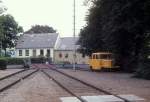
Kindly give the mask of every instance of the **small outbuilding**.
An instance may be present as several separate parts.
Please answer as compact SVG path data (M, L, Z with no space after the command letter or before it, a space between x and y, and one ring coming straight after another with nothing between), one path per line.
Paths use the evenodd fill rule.
M74 63L74 37L63 37L61 38L60 38L56 46L56 48L54 54L54 62L56 63L60 63L64 62L72 64L73 63ZM88 62L89 57L82 54L76 51L76 55L75 56L76 56L75 61L77 64L87 64ZM76 36L75 41L76 45L75 46L76 50L80 47L77 43L77 42L79 38L77 37Z

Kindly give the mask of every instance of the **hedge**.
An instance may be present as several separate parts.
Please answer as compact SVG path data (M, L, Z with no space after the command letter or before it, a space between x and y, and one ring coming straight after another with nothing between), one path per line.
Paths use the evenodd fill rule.
M44 57L39 57L41 58L31 58L31 63L45 63L48 59Z
M7 65L23 65L24 64L24 60L29 59L27 58L13 58L5 57L7 58L2 58L0 59L5 59L7 61ZM32 64L33 63L44 63L49 60L51 60L43 57L38 58L40 57L37 58L30 58Z
M0 58L0 70L5 70L7 67L7 60L4 58Z
M136 72L134 77L142 78L150 80L150 59L149 59L147 60L146 60L139 64L139 67Z
M7 64L10 65L20 65L24 64L23 59L24 58L6 58L7 60Z

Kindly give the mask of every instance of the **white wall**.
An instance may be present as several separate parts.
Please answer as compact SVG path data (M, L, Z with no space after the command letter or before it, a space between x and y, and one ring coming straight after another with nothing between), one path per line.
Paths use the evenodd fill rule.
M57 49L61 42L60 43L61 39L60 41L60 36L58 35L54 48L55 49Z
M19 58L26 57L25 54L25 50L23 49L16 49L16 57ZM22 50L22 56L19 56L19 50Z
M21 49L16 49L16 56L17 58L21 58L32 57L33 55L33 50L35 49ZM36 52L36 56L39 56L40 54L40 50L42 49L43 51L44 51L44 56L46 56L47 52L48 49L50 50L50 56L52 59L53 61L54 55L54 49L52 48L44 48L43 50L42 48L40 49L36 49L35 48ZM25 50L29 50L29 56L25 56ZM22 50L22 56L19 56L19 50Z
M74 56L73 58L74 52L73 51L69 51L65 50L66 51L55 50L54 55L54 61L55 63L64 62L68 62L73 63L74 61ZM88 64L89 57L87 56L86 56L83 58L81 53L78 53L77 51L76 56L77 56L76 59L76 63L79 64ZM59 57L60 52L62 54L62 58ZM68 58L65 58L65 55L68 54Z
M53 62L54 60L54 49L51 48L50 51L50 56L52 59Z

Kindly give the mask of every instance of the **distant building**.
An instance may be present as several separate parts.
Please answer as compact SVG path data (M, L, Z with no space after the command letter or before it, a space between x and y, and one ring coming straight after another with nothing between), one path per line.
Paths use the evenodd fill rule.
M72 63L74 62L74 56L73 58L74 54L74 38L72 37L64 37L59 39L57 44L56 47L54 54L54 62L57 63L65 62ZM89 57L82 54L78 52L76 52L76 63L79 64L87 64L88 62ZM75 42L77 42L79 38L77 36L75 39ZM78 47L80 46L76 44L76 49L80 48Z
M45 56L46 57L51 57L53 61L54 56L54 52L55 46L59 37L57 36L60 36L56 33L48 33L46 34L23 34L18 41L16 47L16 57L18 58L33 57Z
M70 63L72 64L74 61L74 38L72 37L65 37L61 38L60 39L59 34L55 33L49 33L45 34L25 34L21 35L21 36L18 41L16 47L15 56L18 58L35 57L41 57L39 56L47 57L51 58L54 63L61 63L65 62ZM76 52L76 63L79 64L87 64L88 62L88 56L86 56L78 52ZM77 42L78 38L77 36L75 39L75 42ZM76 49L80 48L78 47L80 46L76 44Z

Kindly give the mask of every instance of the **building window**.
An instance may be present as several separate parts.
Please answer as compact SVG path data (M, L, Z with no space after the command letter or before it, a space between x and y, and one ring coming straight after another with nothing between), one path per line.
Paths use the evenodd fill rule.
M33 57L36 57L36 50L33 50Z
M85 58L85 54L83 52L82 57L83 58Z
M68 58L68 54L67 55L66 53L65 58Z
M51 50L47 49L47 57L50 57L50 51Z
M19 56L22 56L22 50L19 50Z
M59 58L62 58L62 53L59 53Z
M97 60L98 58L99 60L98 55L95 55Z
M96 59L95 55L94 54L92 58L95 59Z
M77 55L75 54L72 55L74 56L72 57L77 58Z
M44 56L44 51L42 50L40 50L40 55L43 56Z
M29 56L29 50L25 50L26 57L27 56Z

